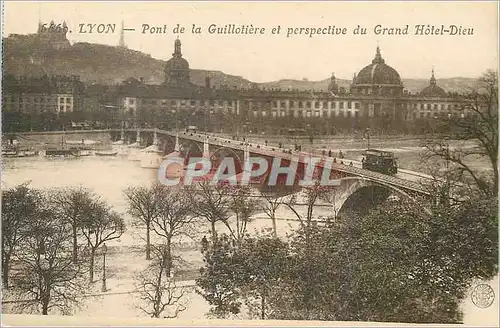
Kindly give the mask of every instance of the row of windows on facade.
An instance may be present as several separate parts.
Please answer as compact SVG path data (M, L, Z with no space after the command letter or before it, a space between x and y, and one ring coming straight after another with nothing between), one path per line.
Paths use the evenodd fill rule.
M73 108L74 107L70 106L61 105L58 107L54 105L39 106L33 107L34 106L28 107L19 107L21 106L12 107L4 105L2 110L5 112L15 112L38 113L48 113L69 112L73 112Z
M67 103L71 104L72 102L72 98L70 97L57 97L59 98L53 97L28 97L10 96L6 95L3 100L8 103L8 102L17 103L15 102L22 103L26 102L29 103L31 102L36 103L53 103L57 101L59 103Z
M290 107L301 108L329 108L334 109L338 106L339 109L344 109L344 103L348 109L352 109L352 101L342 102L298 101L290 101L293 105ZM208 101L194 100L183 100L179 101L175 100L171 100L170 105L175 107L179 105L184 106L188 105L193 106L201 106L202 104L206 106L231 107L235 105L236 101L229 100L227 101L220 101L212 100ZM142 105L168 105L168 100L148 100L142 99ZM269 102L273 108L288 108L286 101L269 101ZM132 106L136 105L136 98L128 98L127 105ZM252 102L244 101L243 104L246 105L252 104L260 107L264 105L258 102L254 103ZM360 109L360 103L354 102L354 109Z
M353 109L360 109L361 105L359 102L343 101L332 102L324 101L270 101L272 108L314 108L319 109L323 108L328 109ZM463 107L463 105L446 103L435 104L427 103L402 103L403 108L410 107L414 109L426 109L440 110L459 109ZM183 100L179 101L175 100L171 100L170 105L175 107L179 105L184 106L188 105L193 106L198 106L202 105L202 101L198 100ZM236 103L232 101L212 101L204 101L204 106L233 107ZM167 105L169 101L165 100L142 100L142 105ZM242 105L247 106L250 104L260 107L264 107L262 103L255 103L244 101ZM133 98L128 98L128 105L134 106L137 100Z
M315 112L308 111L286 112L282 112L278 113L273 111L271 117L284 117L288 116L299 117L345 117L350 118L354 117L356 118L360 116L359 111L341 111L332 113L328 111L313 111ZM415 112L411 113L404 113L405 120L410 120L411 118L416 119L417 117L422 118L434 118L459 117L465 118L468 115L465 113L451 112L443 113L421 112L418 113ZM267 117L269 113L265 112L253 112L253 116L256 117L260 116L263 117ZM376 112L375 111L371 117L378 117L383 115Z
M409 107L413 109L428 110L452 110L465 109L468 107L464 104L450 103L438 103L440 104L433 103L435 104L427 103L414 103L410 104L404 103L402 104L404 108L408 108Z

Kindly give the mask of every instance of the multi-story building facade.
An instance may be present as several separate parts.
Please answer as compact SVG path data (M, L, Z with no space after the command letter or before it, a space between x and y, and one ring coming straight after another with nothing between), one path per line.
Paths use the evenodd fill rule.
M137 79L130 79L119 88L118 106L127 113L137 117L152 115L169 116L182 114L186 116L193 115L213 115L218 113L223 115L265 119L290 117L297 118L323 118L334 119L363 118L368 119L385 118L393 120L406 121L443 116L467 115L467 103L461 97L448 93L437 84L433 70L429 85L414 95L405 89L399 73L385 62L378 47L374 58L371 63L355 74L348 91L336 84L336 79L333 74L327 90L321 91L302 91L294 90L247 88L235 88L231 89L227 87L213 88L207 76L205 86L200 86L189 83L190 71L188 61L182 57L181 42L177 39L174 44L174 52L172 58L165 64L165 82L161 85L147 85Z
M33 113L52 113L54 114L81 111L83 106L83 96L84 86L78 76L68 77L64 76L29 78L24 77L18 78L11 76L5 76L3 79L2 111L5 113L10 112Z

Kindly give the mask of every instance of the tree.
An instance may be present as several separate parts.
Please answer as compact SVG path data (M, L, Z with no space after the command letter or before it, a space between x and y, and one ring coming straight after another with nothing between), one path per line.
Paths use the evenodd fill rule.
M57 206L54 207L67 224L71 225L72 233L72 238L73 242L72 255L75 262L77 261L79 228L92 204L97 198L90 190L80 187L71 187L67 188L55 189L51 194L50 200Z
M249 223L252 216L258 207L258 203L251 195L252 191L249 186L226 186L233 192L230 192L230 197L229 210L235 215L236 229L232 228L228 220L223 221L233 238L238 244L241 243L246 234L248 221Z
M466 118L450 114L448 125L452 134L449 139L472 142L474 147L458 147L452 150L450 149L449 140L441 138L426 141L427 159L439 158L451 164L449 168L463 175L471 181L478 191L488 195L498 195L498 90L497 73L490 70L481 77L480 82L482 86L478 92L472 92L468 97L468 110L470 114ZM488 161L492 174L488 177L472 165L474 156L485 157Z
M498 225L496 199L479 197L451 205L443 203L434 208L431 215L421 211L421 207L409 200L391 197L380 206L364 214L357 212L342 215L328 226L315 226L309 231L311 247L306 251L304 231L300 231L291 242L291 256L288 260L287 272L279 287L280 294L271 299L272 317L278 319L295 319L416 322L421 323L455 323L461 321L460 304L470 283L477 278L488 279L495 275L498 269ZM315 307L308 307L308 299ZM310 279L315 282L312 286L308 283Z
M51 309L58 309L65 313L69 313L73 305L78 304L80 297L84 295L86 287L82 279L83 270L80 262L74 262L72 257L71 248L72 233L68 225L64 224L46 198L44 198L35 216L29 221L28 236L23 243L23 247L17 254L20 271L13 277L17 291L28 300L22 303L23 308L40 308L43 315L47 315Z
M163 244L158 248L154 248L154 260L145 271L138 274L137 279L137 286L141 299L147 304L139 308L152 317L156 318L160 318L166 309L173 308L173 314L164 316L164 318L176 318L178 314L186 309L186 304L183 298L186 292L185 288L178 288L175 283L173 277L170 277L170 252L167 248L167 245Z
M215 243L203 251L205 265L201 270L201 277L197 279L198 293L202 295L212 307L209 313L218 318L225 318L231 315L235 315L241 312L244 303L249 310L250 315L263 319L268 318L273 309L268 303L275 304L269 300L274 299L276 294L281 294L277 288L283 278L288 258L288 247L286 243L274 237L260 236L253 238L246 236L238 243L234 243L234 239L223 233Z
M21 245L24 239L28 237L27 228L28 223L37 215L41 197L41 193L35 190L29 188L24 184L2 192L2 272L2 280L4 288L9 288L9 271L11 264L11 259Z
M275 237L258 236L254 238L244 238L239 249L241 256L245 261L245 266L243 271L246 275L246 280L241 288L241 293L245 303L249 309L251 315L263 320L272 315L272 307L268 304L280 293L279 286L284 277L285 270L288 264L288 244Z
M157 215L152 219L152 229L161 237L165 238L165 242L163 251L166 252L163 256L165 261L163 269L169 278L172 268L172 246L174 238L187 234L191 223L194 217L190 216L192 204L186 194L186 192L177 188L162 187L158 189Z
M159 210L158 201L159 203L159 197L158 193L161 186L155 184L149 187L130 187L125 190L125 195L128 202L128 212L138 223L146 225L146 259L150 260L151 245L150 238L151 227L154 219L157 218Z
M230 202L230 189L228 186L221 184L213 185L208 181L203 181L191 186L185 186L186 190L192 204L197 204L192 209L193 214L199 217L206 219L211 225L212 236L212 240L215 241L217 237L217 233L215 225L218 221L226 222L230 216L229 204Z
M241 299L240 288L246 280L246 273L242 271L244 258L243 260L237 252L237 248L233 245L233 241L227 234L220 234L209 247L203 250L203 258L205 265L200 270L201 276L196 280L196 284L199 288L196 290L212 307L210 310L209 315L219 318L225 318L230 315L235 315L239 313L242 305Z
M98 248L108 241L120 238L125 230L125 225L123 217L110 209L109 205L101 200L94 201L89 210L88 215L82 223L81 230L88 243L90 250L90 255L89 280L91 284L93 282L94 266L95 254Z
M271 219L274 238L278 237L277 233L276 214L279 207L285 203L285 199L279 196L279 192L277 196L274 192L269 192L266 190L261 190L260 195L263 200L260 207L269 218Z

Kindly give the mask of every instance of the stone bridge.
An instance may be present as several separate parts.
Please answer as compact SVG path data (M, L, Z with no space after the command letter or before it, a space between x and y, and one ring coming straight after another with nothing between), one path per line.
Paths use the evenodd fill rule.
M146 146L156 140L164 155L173 152L176 146L186 161L192 157L202 157L209 158L215 168L225 157L233 157L237 174L241 175L244 169L244 164L248 157L256 157L265 158L268 162L267 170L260 179L249 181L258 189L267 188L273 160L279 157L282 167L287 167L293 162L297 163L296 176L294 182L294 187L306 175L306 167L312 156L322 159L315 164L314 174L321 176L327 168L331 171L326 173L330 179L340 179L340 186L336 186L334 198L329 200L336 212L349 208L359 210L363 208L368 208L381 202L391 195L408 198L415 202L429 196L429 192L420 178L425 175L416 172L404 171L408 173L392 176L349 165L349 160L342 164L340 158L332 162L333 158L285 149L274 146L267 146L246 141L219 137L202 133L169 131L156 129L131 129L127 130L114 130L110 131L112 137L115 141L121 137L133 142L138 133ZM283 183L284 176L278 176L278 184ZM290 187L289 192L298 189Z

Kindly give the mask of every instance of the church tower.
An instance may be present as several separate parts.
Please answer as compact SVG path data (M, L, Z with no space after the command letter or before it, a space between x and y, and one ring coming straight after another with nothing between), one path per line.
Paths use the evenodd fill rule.
M124 21L122 20L121 24L120 37L118 46L122 48L127 48L127 47L124 40Z
M329 92L334 94L338 94L339 88L336 82L335 74L333 72L332 74L329 85L328 86L328 90Z

